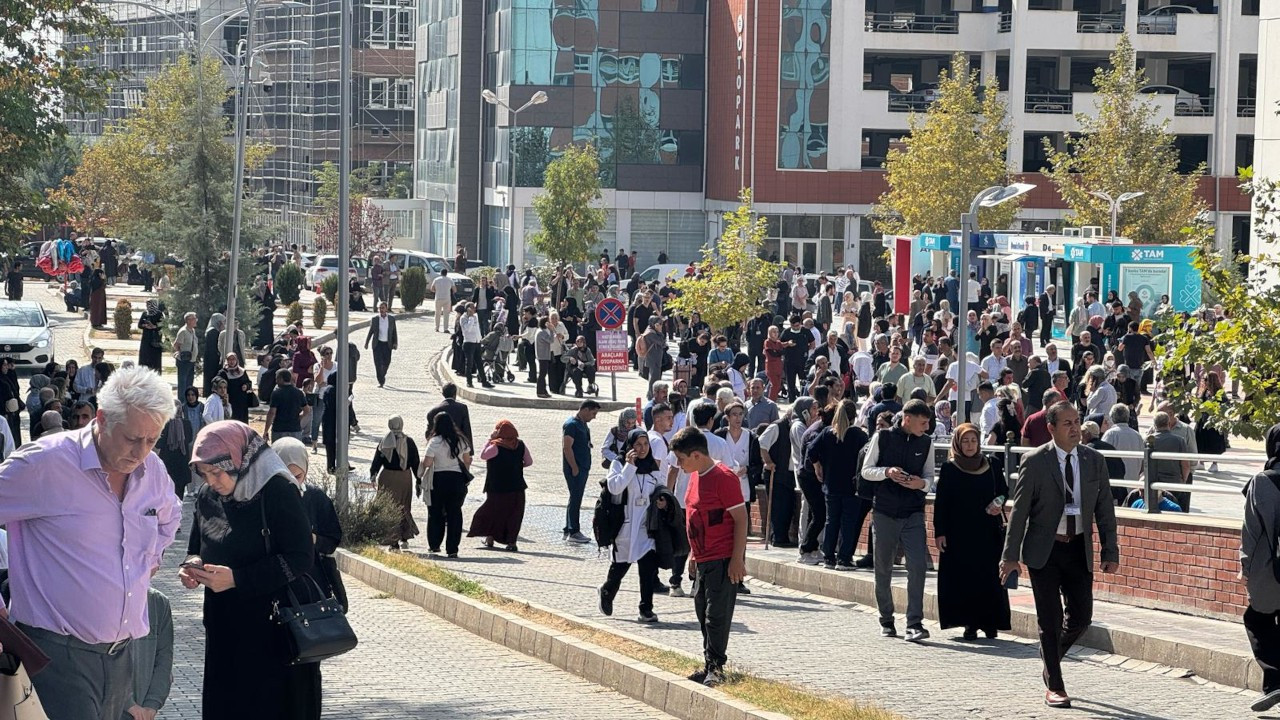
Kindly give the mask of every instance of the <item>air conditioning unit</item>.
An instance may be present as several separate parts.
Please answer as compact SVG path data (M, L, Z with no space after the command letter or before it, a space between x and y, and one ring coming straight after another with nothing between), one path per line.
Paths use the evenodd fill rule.
M1102 226L1084 226L1080 229L1082 233L1082 237L1087 238L1104 237L1105 235Z

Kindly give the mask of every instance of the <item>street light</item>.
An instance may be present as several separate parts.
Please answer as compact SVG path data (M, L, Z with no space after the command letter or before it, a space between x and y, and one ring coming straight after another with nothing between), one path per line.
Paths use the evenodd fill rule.
M1121 203L1145 195L1145 192L1141 191L1125 192L1114 198L1108 193L1104 191L1096 190L1089 193L1092 195L1107 201L1110 207L1111 220L1109 244L1115 244L1117 229L1118 215Z
M969 346L967 336L968 282L970 248L973 239L978 233L978 211L980 207L994 207L1030 191L1036 185L1025 183L1015 183L1007 186L992 186L978 193L971 202L969 212L961 215L961 240L959 280L956 314L957 322L957 336L961 339L956 381L957 409L962 411L961 417L963 422L968 422L970 415L970 397L966 390Z
M484 101L492 105L503 107L513 116L508 141L509 148L508 189L508 205L509 249L514 253L514 221L515 199L515 162L516 154L514 141L516 131L518 127L518 114L530 107L546 103L549 99L545 91L538 91L523 105L517 109L513 109L496 95L492 90L484 89L481 94ZM464 272L466 268L461 268L458 272Z

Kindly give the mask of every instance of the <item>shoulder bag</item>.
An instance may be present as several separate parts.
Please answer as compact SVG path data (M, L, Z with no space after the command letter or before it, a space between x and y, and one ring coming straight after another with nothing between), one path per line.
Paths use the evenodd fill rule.
M315 663L344 653L356 647L358 640L346 617L340 601L331 595L316 602L305 604L300 603L291 585L285 585L290 605L282 607L279 600L273 601L272 620L284 628L288 651L287 665ZM269 528L267 523L264 498L259 498L262 520L262 532L268 555L272 554ZM307 574L302 576L313 587L320 596L319 584Z

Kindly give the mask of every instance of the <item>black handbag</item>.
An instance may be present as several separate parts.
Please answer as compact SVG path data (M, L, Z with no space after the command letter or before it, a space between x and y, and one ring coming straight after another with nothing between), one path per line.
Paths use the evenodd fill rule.
M297 665L318 662L347 652L356 647L358 640L346 617L340 601L331 595L316 602L301 604L291 586L285 586L290 605L282 606L279 600L273 601L272 620L284 628L288 654L287 665ZM268 554L271 554L270 530L267 524L264 500L259 500L262 517L262 532ZM302 577L315 587L317 597L322 594L318 583L307 574Z

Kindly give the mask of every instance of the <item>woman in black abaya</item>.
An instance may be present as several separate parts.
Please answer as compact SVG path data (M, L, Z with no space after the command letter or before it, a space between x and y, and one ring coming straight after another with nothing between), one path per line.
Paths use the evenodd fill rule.
M1000 630L1010 630L1010 609L1007 591L1000 580L998 570L1004 539L1002 509L1008 489L1003 477L980 452L979 428L966 422L955 429L948 461L942 465L937 486L933 520L935 543L939 551L938 588L938 608L941 628L963 627L965 640L975 640L980 629L989 638L995 638Z

